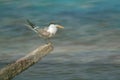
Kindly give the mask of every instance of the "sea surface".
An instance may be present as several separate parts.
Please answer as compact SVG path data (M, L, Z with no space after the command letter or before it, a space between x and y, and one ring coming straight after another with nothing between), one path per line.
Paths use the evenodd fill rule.
M66 28L63 30L59 30L56 36L51 40L54 44L54 51L49 54L36 64L31 67L14 78L13 80L120 80L120 0L0 0L0 68L4 67L9 64L26 55L30 52L35 49L39 46L45 43L42 38L41 38L34 32L25 26L27 18L35 24L42 28L49 25L49 23L53 22L61 25Z

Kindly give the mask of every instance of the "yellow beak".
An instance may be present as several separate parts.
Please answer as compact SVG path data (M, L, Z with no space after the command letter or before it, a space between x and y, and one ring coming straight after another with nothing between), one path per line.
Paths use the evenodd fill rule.
M57 25L57 29L58 28L64 29L64 27L60 25Z

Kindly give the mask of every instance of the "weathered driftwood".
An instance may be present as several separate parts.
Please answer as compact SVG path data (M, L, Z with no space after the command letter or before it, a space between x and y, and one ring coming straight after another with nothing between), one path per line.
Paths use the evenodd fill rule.
M19 74L31 66L37 62L44 56L51 52L53 49L53 47L51 43L47 43L49 44L46 44L42 46L39 47L33 51L29 53L29 54L22 58L16 61L16 62L9 65L0 70L0 80L10 80L15 77L15 76Z

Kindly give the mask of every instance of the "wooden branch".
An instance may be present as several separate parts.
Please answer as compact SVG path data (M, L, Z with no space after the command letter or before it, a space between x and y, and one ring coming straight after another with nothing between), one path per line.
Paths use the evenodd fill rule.
M22 58L16 61L16 62L9 65L0 70L0 80L10 80L15 77L15 76L19 74L31 66L36 63L43 57L49 53L53 50L53 47L51 43L47 43L49 44L46 44L42 46L39 47L33 51L29 53L29 54Z

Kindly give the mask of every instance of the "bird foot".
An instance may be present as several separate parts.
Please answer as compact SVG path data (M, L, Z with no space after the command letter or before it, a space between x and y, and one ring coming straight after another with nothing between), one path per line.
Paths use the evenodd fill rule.
M51 43L53 42L49 41L45 44L53 44Z

